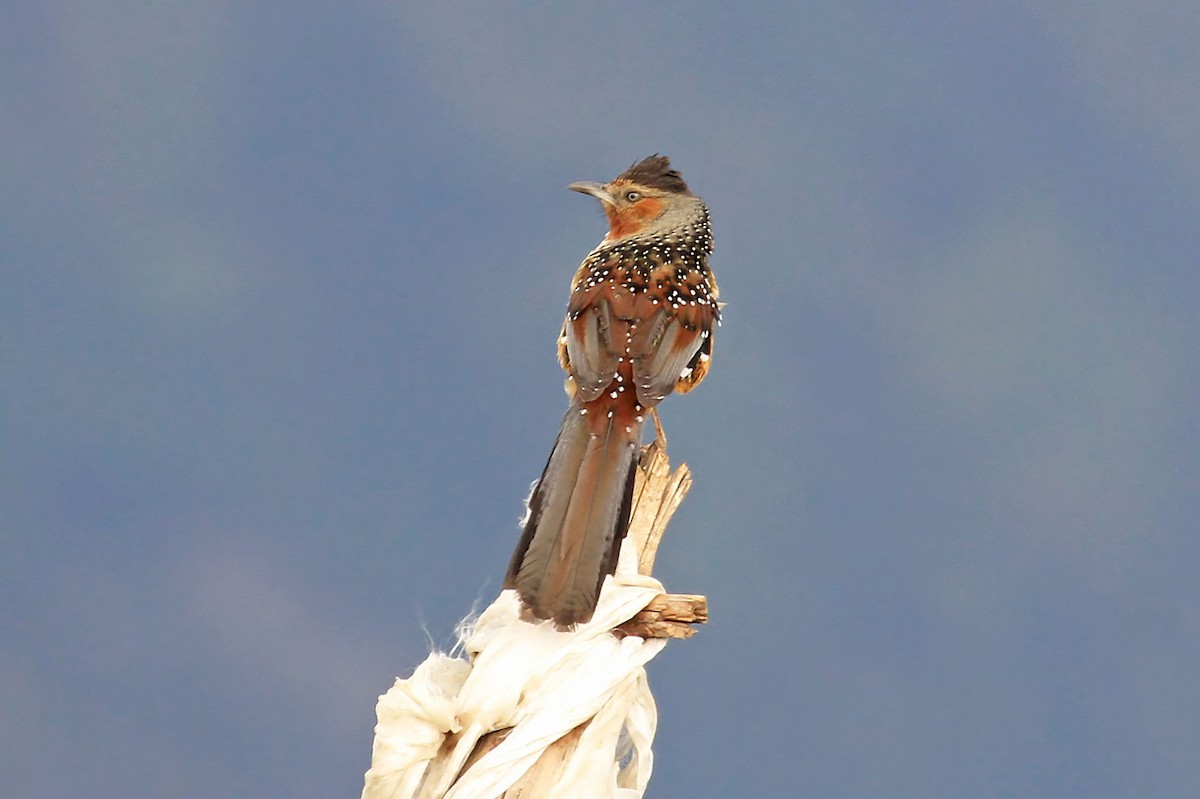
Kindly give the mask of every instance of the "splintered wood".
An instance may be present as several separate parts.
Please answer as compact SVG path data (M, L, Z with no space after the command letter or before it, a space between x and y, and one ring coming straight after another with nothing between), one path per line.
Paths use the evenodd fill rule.
M638 572L647 575L652 574L657 552L668 523L692 486L692 477L685 463L672 472L665 450L665 438L654 417L659 436L643 449L636 478L628 536L632 539L638 554ZM635 635L645 638L689 638L697 631L689 625L707 622L708 617L707 602L705 596L664 594L652 601L645 609L613 631L619 635Z
M692 480L689 468L684 463L672 473L664 445L657 438L643 449L636 478L628 535L633 541L639 554L638 571L642 574L651 575L661 540L669 521L691 488Z
M615 628L614 633L621 636L634 635L644 638L689 638L698 631L689 625L703 623L708 620L707 602L706 597L699 595L664 594L657 597L631 619Z

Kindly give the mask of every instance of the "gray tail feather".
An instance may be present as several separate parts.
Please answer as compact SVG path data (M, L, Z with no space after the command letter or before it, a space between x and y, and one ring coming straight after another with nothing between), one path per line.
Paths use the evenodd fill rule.
M627 429L610 418L603 433L593 433L579 405L573 403L563 420L560 431L541 478L529 499L529 511L525 526L509 566L504 585L516 589L522 601L538 618L551 619L562 628L591 620L605 575L612 574L629 521L637 455L641 437L641 422Z

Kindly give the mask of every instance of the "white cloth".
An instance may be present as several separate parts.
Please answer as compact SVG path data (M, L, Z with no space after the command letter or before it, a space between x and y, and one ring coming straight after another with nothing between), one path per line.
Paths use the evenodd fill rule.
M462 641L469 660L435 652L407 679L400 679L379 699L371 769L366 774L362 799L410 799L448 734L461 733L439 786L425 785L421 795L454 799L494 799L514 784L551 744L590 718L575 751L568 757L549 796L570 796L579 799L632 799L643 795L652 767L651 745L658 721L643 666L665 646L665 640L612 636L611 629L633 616L664 590L658 580L627 572L631 547L624 547L617 577L607 578L592 621L561 633L549 622L533 624L519 620L519 602L514 591L506 590L480 615ZM481 737L491 731L512 727L508 736L450 785Z

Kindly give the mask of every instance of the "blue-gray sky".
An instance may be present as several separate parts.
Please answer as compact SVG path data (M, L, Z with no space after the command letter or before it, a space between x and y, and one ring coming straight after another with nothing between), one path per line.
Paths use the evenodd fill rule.
M658 572L671 590L709 595L713 622L650 665L661 718L651 792L658 797L1193 797L1200 780L1200 368L1200 55L1195 4L825 2L750 11L736 4L452 5L268 3L155 6L123 1L20 3L0 19L0 414L0 795L28 797L356 796L368 766L376 696L450 636L456 619L497 592L529 484L541 470L565 403L553 348L573 269L603 233L603 215L566 183L609 178L643 155L665 152L712 208L725 315L710 379L663 409L674 458L691 464L697 485L669 531Z

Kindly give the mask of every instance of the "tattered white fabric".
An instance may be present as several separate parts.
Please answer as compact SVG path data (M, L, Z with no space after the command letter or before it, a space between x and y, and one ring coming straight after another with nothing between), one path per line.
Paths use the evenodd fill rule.
M408 799L415 796L451 799L494 799L514 784L554 742L591 718L546 795L592 799L642 797L652 769L651 747L658 717L643 666L665 646L665 640L612 636L611 629L633 616L664 590L654 578L627 573L632 547L623 547L616 577L607 579L592 621L568 632L559 632L549 623L532 624L519 620L519 603L514 591L504 591L478 619L463 642L469 661L433 652L409 679L401 679L379 700L371 769L367 772L362 799ZM505 739L458 775L480 738L491 731L512 728ZM439 784L420 784L449 734L460 734L444 768L439 762Z

